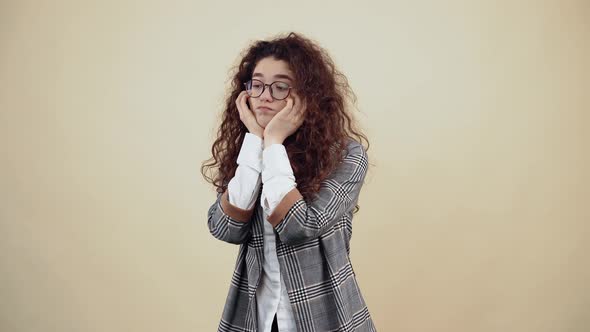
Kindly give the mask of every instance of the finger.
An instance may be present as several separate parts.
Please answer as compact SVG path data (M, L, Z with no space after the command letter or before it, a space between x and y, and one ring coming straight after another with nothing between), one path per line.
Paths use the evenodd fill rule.
M242 111L243 112L249 115L251 112L251 111L247 103L248 94L243 94L240 99L240 104Z
M303 112L305 108L305 103L303 102L301 97L297 96L295 96L294 107L293 105L293 110L291 113L293 117L297 119L297 118L301 117Z
M305 99L298 95L296 97L296 105L298 110L303 110L305 108L306 104Z
M291 111L293 107L293 100L290 96L287 100L286 104L280 111L277 115L282 114L282 116L288 116Z
M242 97L242 93L240 93L236 99L235 102L236 107L240 115L240 117L242 116L241 107L241 103L240 101Z
M303 103L302 98L296 94L294 102L294 107L297 112L298 112L302 109Z
M242 91L238 96L236 99L236 104L240 117L241 118L239 119L246 120L248 116L248 114L245 110L249 109L246 104L246 107L244 107L244 100L248 94L244 91Z
M305 118L303 109L299 109L297 112L297 113L294 118L296 123L300 125L302 124Z
M239 97L238 99L238 103L240 107L242 110L242 112L245 108L244 107L244 102L245 94L242 92Z
M237 97L235 100L235 102L236 106L241 107L241 100L243 96L245 91L242 91Z

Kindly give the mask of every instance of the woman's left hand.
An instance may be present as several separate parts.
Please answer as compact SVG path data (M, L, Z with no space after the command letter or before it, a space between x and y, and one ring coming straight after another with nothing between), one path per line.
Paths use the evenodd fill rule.
M291 135L301 126L304 121L304 113L306 105L297 95L292 97L288 97L286 106L277 113L271 120L265 128L264 133L264 138L265 146L275 143L279 143L282 144L285 139Z

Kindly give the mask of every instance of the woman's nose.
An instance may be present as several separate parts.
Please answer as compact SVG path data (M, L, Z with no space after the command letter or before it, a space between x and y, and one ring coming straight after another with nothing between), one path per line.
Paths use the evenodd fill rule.
M270 87L267 86L264 90L260 97L259 98L266 101L272 102L273 100L272 96L270 92Z

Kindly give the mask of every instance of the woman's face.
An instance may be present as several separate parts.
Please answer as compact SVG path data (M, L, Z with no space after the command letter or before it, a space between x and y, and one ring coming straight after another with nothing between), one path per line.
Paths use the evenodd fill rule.
M272 57L267 57L259 60L253 72L252 79L256 79L266 84L271 84L276 81L286 83L290 86L294 86L294 75L290 70L287 62L282 60L277 60ZM258 123L261 127L265 128L270 121L281 109L285 107L287 99L277 100L271 96L269 86L266 86L262 94L258 97L249 97L248 99L250 108L253 112ZM295 95L295 92L292 88L288 98Z

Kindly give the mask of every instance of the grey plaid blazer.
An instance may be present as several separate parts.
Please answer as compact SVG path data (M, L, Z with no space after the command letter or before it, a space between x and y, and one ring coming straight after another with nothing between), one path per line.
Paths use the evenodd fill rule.
M351 140L347 147L343 161L321 185L319 193L312 202L306 202L296 187L290 191L277 206L268 219L275 229L277 256L294 314L297 330L301 332L330 331L377 331L359 288L349 256L352 231L352 212L357 202L368 167L367 153L359 142ZM230 204L227 191L217 194L217 199L208 210L208 226L212 235L219 240L240 245L229 290L219 326L218 332L257 332L256 291L262 271L264 212L258 200L251 210L244 210Z

